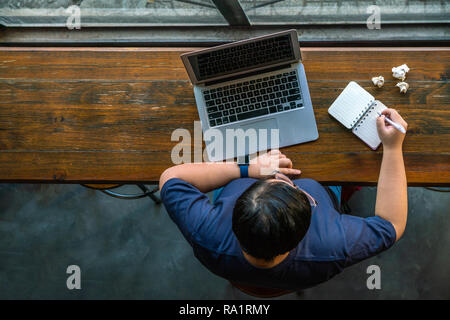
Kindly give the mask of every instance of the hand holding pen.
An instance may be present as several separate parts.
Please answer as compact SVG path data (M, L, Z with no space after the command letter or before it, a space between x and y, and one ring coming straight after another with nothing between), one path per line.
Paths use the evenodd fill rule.
M396 110L392 109L384 109L381 113L377 119L377 130L380 138L383 144L384 148L401 148L405 135L407 128L407 124Z
M398 130L404 134L406 134L406 132L405 128L401 125L389 119L390 118L385 117L384 120L394 127L394 128ZM377 113L381 118L382 114L381 113L377 112Z

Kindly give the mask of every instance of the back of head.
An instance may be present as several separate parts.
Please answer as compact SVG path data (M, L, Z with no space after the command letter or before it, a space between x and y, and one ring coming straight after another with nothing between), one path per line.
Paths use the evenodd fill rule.
M301 191L285 183L279 182L271 182L267 180L260 180L255 183L240 196L236 202L233 213L232 226L234 232L243 250L253 257L270 261L278 255L283 254L295 248L305 235L309 227L311 219L311 207L305 194Z

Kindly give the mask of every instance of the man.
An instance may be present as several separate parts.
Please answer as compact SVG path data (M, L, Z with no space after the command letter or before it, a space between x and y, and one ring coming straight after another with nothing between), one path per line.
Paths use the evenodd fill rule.
M248 178L241 178L241 174L247 172L234 163L206 163L177 165L164 171L160 178L161 198L169 214L193 248L195 255L210 271L235 283L242 285L289 290L299 290L314 286L331 278L348 266L377 254L393 245L403 235L407 218L407 185L402 153L403 134L384 121L386 116L407 128L407 124L395 110L387 108L377 120L377 129L383 145L383 155L378 183L375 211L375 216L364 218L339 213L329 193L318 182L308 179L290 180L287 176L297 176L301 172L293 168L291 160L276 150L259 157L248 168ZM261 175L263 164L268 160L278 160L278 165L269 176ZM212 205L205 193L224 186L220 195Z

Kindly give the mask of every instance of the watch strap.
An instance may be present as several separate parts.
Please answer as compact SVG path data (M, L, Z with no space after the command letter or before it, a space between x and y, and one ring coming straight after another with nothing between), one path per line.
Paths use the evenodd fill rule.
M243 178L247 178L248 176L248 168L249 168L248 164L239 164L240 173L240 177Z

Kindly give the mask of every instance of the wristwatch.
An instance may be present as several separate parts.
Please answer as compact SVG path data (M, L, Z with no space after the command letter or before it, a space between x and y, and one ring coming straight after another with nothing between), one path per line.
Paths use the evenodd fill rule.
M240 176L241 178L245 178L249 177L248 172L249 164L250 166L249 160L249 156L247 155L244 156L246 157L237 157L237 163L239 167L240 171Z

